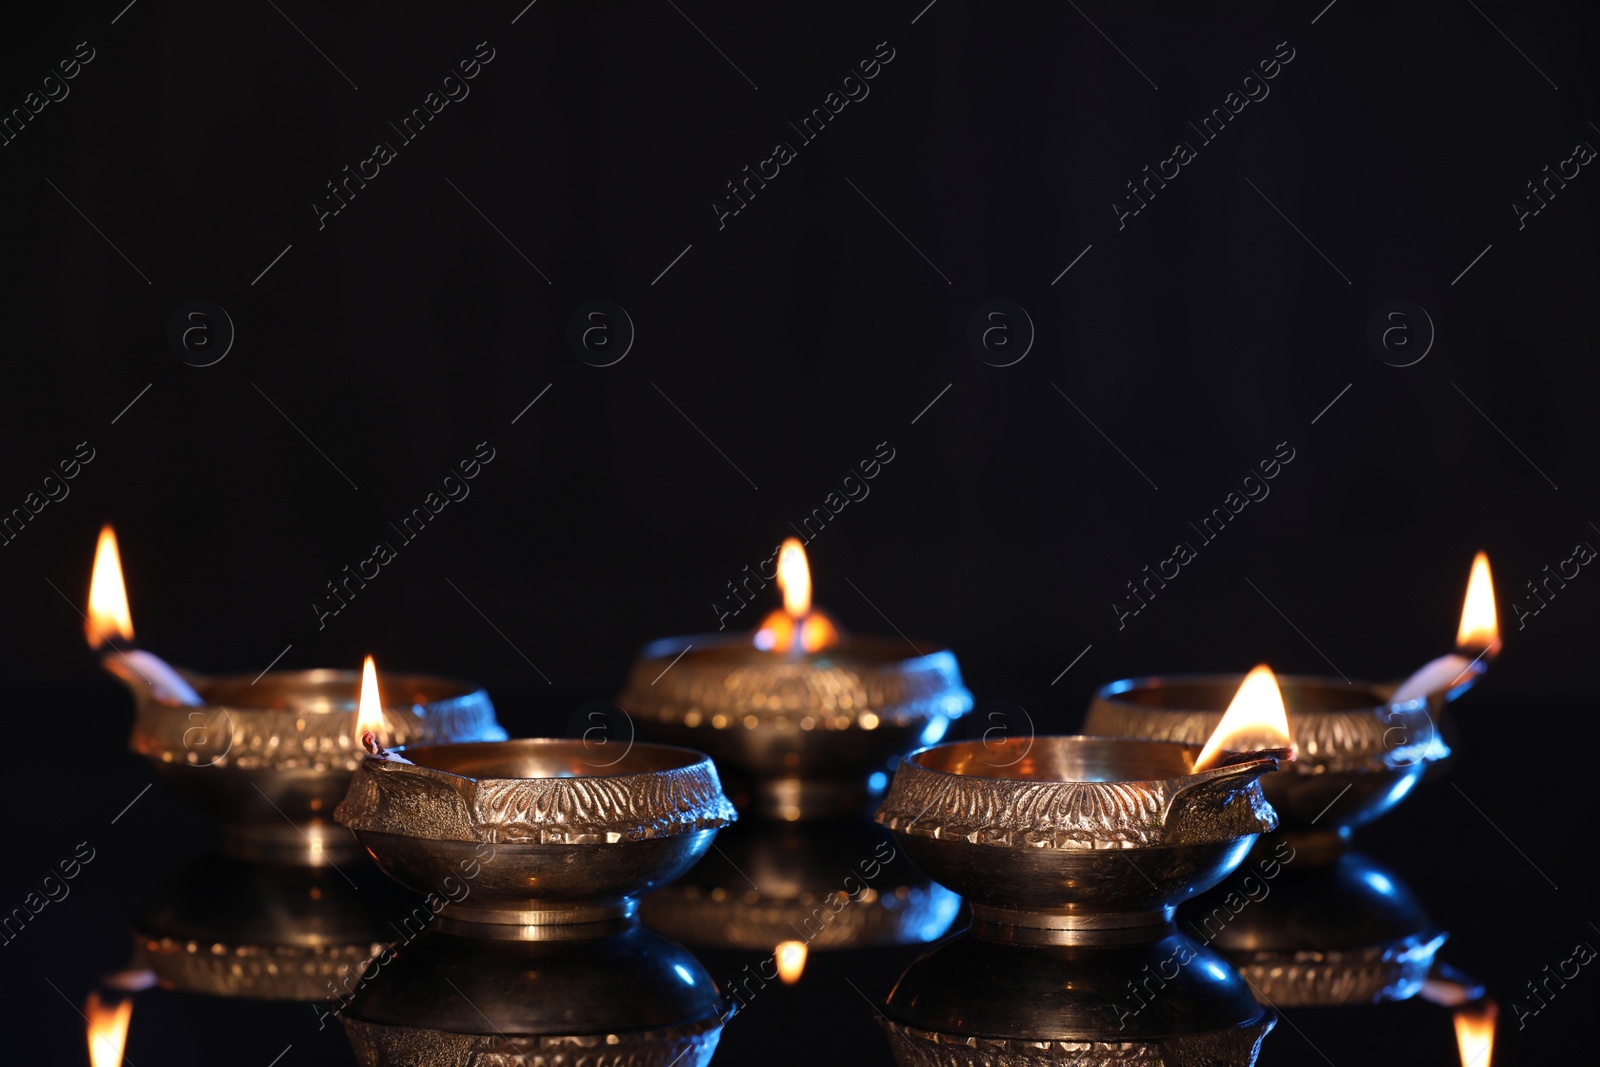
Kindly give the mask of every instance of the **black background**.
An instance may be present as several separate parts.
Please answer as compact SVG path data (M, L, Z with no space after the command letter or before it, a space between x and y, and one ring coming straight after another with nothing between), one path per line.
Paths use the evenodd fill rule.
M82 440L96 450L68 498L48 505L0 550L10 680L7 908L80 839L105 841L76 894L6 948L9 1032L54 1062L83 1062L77 1003L94 975L121 962L120 919L210 829L157 788L113 829L103 825L150 777L122 748L130 710L82 649L81 608L96 530L105 520L120 536L140 642L198 671L388 667L472 677L492 692L512 734L561 733L573 708L617 692L634 649L655 635L715 629L716 601L883 442L895 450L864 498L835 516L809 546L819 601L847 626L947 642L958 654L981 708L993 700L1024 707L1041 732L1071 731L1096 684L1135 673L1243 669L1263 660L1284 671L1392 679L1449 647L1473 550L1488 549L1507 626L1506 650L1468 709L1453 784L1436 782L1363 840L1415 882L1454 936L1447 955L1489 981L1504 1005L1575 941L1594 936L1587 881L1592 837L1584 756L1594 703L1588 694L1596 594L1585 572L1519 629L1510 604L1581 540L1600 540L1593 508L1595 193L1588 167L1521 229L1510 204L1579 142L1600 143L1591 79L1593 16L1573 5L1230 4L1225 12L942 0L756 8L724 3L230 6L142 1L10 12L0 38L0 107L17 107L58 61L88 40L96 56L0 155L8 341L0 510L19 506ZM805 983L732 1025L718 1063L885 1059L869 1010L843 981L881 997L912 953L817 958ZM1295 1018L1268 1040L1262 1062L1453 1062L1447 1013L1424 1003ZM225 1061L266 1063L276 1038L245 1037L264 1017L208 1002L139 1008L129 1055L138 1062L215 1062L211 1041L243 1041ZM497 451L470 489L320 630L312 602L484 440ZM322 230L311 204L480 42L496 57L451 104ZM1269 497L1252 505L1121 630L1111 602L1265 459L1293 447ZM720 230L710 203L886 40L895 58L799 157ZM1119 231L1113 200L1285 41L1295 51L1254 103ZM626 308L638 337L626 358L605 369L568 349L567 318L580 303L603 298ZM224 361L186 366L166 345L168 316L194 298L225 307L238 332ZM973 309L995 298L1026 308L1038 338L1020 363L995 367L969 349ZM1426 308L1437 337L1413 367L1386 365L1367 345L1373 310L1393 299ZM1580 1032L1592 976L1504 1040L1502 1062L1538 1062ZM286 1063L341 1062L340 1038L286 1034Z

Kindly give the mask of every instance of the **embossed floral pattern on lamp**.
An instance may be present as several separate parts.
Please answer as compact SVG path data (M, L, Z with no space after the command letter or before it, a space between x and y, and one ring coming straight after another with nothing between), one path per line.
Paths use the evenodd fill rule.
M860 810L883 789L892 760L904 751L941 740L951 723L973 707L952 652L903 639L841 634L828 615L811 606L811 580L803 547L791 538L779 553L778 578L785 601L753 634L688 636L658 640L644 648L617 702L655 739L708 751L737 785L750 790L757 813L790 821L834 816Z
M358 674L334 670L268 671L258 676L203 676L176 669L147 650L136 648L115 535L108 525L99 536L85 626L89 646L102 652L102 665L126 684L134 696L137 714L129 744L132 750L149 758L169 785L188 801L220 818L225 825L224 852L237 859L323 865L360 854L350 833L329 821L334 807L344 795L362 755L355 734ZM469 683L422 675L390 675L390 694L403 694L403 701L381 709L390 737L398 741L504 740L487 692Z
M1350 829L1376 819L1410 793L1428 770L1450 756L1444 706L1474 684L1501 646L1488 559L1480 552L1473 563L1454 652L1431 661L1397 686L1326 677L1284 677L1283 682L1290 729L1299 756L1286 771L1263 782L1268 798L1289 830L1319 836L1326 856L1333 855ZM1091 703L1084 729L1091 734L1195 743L1215 729L1238 675L1163 675L1119 681L1099 689Z
M717 831L737 818L710 759L697 751L660 745L634 744L622 757L597 772L582 741L534 739L412 747L388 751L372 729L362 729L367 752L334 818L351 829L384 873L411 889L449 900L440 910L440 930L469 936L542 940L554 929L632 917L637 897L679 877L708 850ZM365 685L362 699L378 700Z
M994 937L1069 943L1106 930L1161 927L1171 922L1176 904L1212 886L1236 868L1258 836L1279 824L1257 781L1291 755L1281 698L1270 670L1262 666L1251 674L1206 745L1094 737L1020 737L1000 742L1010 760L995 760L995 744L951 742L906 755L876 819L892 830L913 863L969 901L976 931L994 931Z

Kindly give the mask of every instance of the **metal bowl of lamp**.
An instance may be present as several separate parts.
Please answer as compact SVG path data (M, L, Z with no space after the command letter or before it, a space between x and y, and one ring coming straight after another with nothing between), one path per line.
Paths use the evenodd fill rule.
M788 820L837 816L866 808L882 791L896 756L942 738L953 721L970 711L973 702L952 652L891 638L845 635L815 651L781 652L758 648L751 635L703 635L664 639L645 646L617 702L652 739L693 747L711 754L730 777L730 788L748 789L761 815Z
M523 739L501 742L412 747L363 759L334 818L349 828L384 872L407 887L439 901L441 928L484 936L539 936L539 928L633 915L638 895L669 883L690 868L711 845L715 832L736 819L711 760L701 753L671 746L637 744L602 768L588 762L589 749L580 740Z
M909 858L930 877L969 900L975 925L1050 929L1068 942L1086 931L1161 925L1171 921L1176 904L1216 884L1237 866L1259 834L1275 829L1278 821L1257 780L1278 766L1276 758L1253 758L1195 773L1201 745L1097 737L1044 736L946 743L906 755L875 818L893 831Z
M162 777L187 801L224 821L224 852L243 860L321 864L360 855L349 833L330 822L331 812L345 794L363 754L356 739L357 701L361 675L353 670L272 671L262 675L207 677L181 672L202 702L177 705L159 700L150 686L130 685L138 708L129 748L150 759ZM430 676L385 674L384 735L399 744L505 739L487 692L475 684Z
M1332 678L1285 676L1279 679L1297 758L1263 784L1268 799L1289 830L1346 831L1380 817L1409 794L1430 764L1448 757L1451 752L1439 736L1425 698L1389 703L1387 687ZM1092 699L1084 730L1110 736L1199 743L1215 729L1243 676L1230 674L1195 674L1127 679L1102 687Z

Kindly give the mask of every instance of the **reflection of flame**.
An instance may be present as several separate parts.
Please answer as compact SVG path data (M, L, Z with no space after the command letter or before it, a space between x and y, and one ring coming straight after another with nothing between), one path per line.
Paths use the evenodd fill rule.
M784 984L793 985L800 980L807 960L808 948L805 942L792 940L781 942L777 945L774 954L779 976Z
M1225 714L1203 749L1195 764L1195 772L1210 769L1225 752L1251 752L1274 748L1287 748L1292 744L1283 700L1273 672L1265 665L1259 665L1247 675Z
M382 699L379 691L374 660L369 654L364 661L356 726L356 739L359 746L363 734L368 731L374 732L381 743L383 739L385 724Z
M121 1064L133 1007L132 999L125 998L112 1005L103 1004L97 995L91 992L87 1000L85 1016L88 1021L88 1041L91 1067L117 1067Z
M797 648L811 653L833 646L838 640L838 631L825 613L811 610L811 579L804 549L799 539L789 538L781 546L777 568L777 581L783 594L784 609L771 612L763 621L754 638L755 646L766 651L792 651Z
M108 523L100 532L94 560L85 630L90 648L98 648L113 638L129 642L133 637L133 629L114 529Z
M1498 650L1500 643L1496 606L1491 574L1486 553L1479 551L1474 559L1458 631L1457 644L1459 648L1473 650L1488 650L1491 655Z
M1462 1067L1490 1067L1493 1053L1494 1037L1498 1011L1496 1003L1492 1000L1486 1000L1478 1004L1463 1006L1454 1012L1454 1021Z

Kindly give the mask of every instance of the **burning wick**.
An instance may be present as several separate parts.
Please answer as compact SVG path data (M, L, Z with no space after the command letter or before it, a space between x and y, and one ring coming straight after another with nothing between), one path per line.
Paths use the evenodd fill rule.
M1283 699L1274 674L1267 665L1258 665L1246 677L1221 720L1195 762L1193 773L1260 759L1292 759L1294 752Z
M1489 1067L1492 1061L1494 1040L1498 1012L1497 1003L1490 998L1480 1002L1458 1008L1453 1015L1462 1067Z
M754 636L755 647L764 651L786 652L791 654L819 651L837 644L839 637L838 630L826 613L811 608L811 580L805 550L798 539L790 538L783 542L779 554L776 580L783 594L784 608L769 613Z
M1401 683L1389 700L1393 704L1444 693L1451 699L1463 692L1487 669L1487 662L1497 655L1501 646L1491 572L1486 554L1480 551L1473 562L1457 635L1457 651L1431 661Z
M779 976L784 985L795 985L801 978L808 955L808 946L805 942L791 940L780 942L775 948L774 957Z
M146 685L156 699L169 705L202 705L204 701L176 669L154 654L133 646L134 634L114 529L108 524L101 529L95 555L84 631L91 650L106 648L101 664L131 688Z
M115 1067L122 1062L133 1006L132 998L124 998L111 1005L105 1003L92 991L87 998L85 1014L88 1024L88 1042L91 1067Z
M371 757L394 762L411 762L385 748L382 742L382 734L387 725L373 657L369 655L364 660L359 694L357 718L355 732L360 744Z

